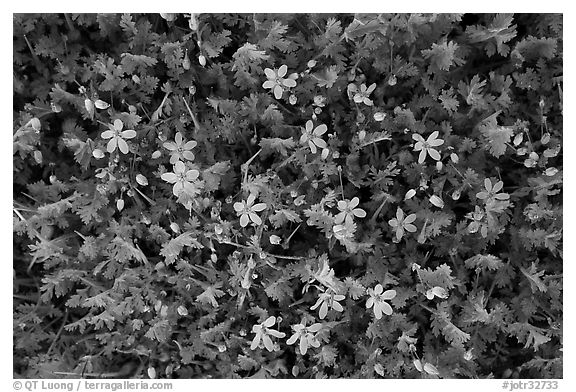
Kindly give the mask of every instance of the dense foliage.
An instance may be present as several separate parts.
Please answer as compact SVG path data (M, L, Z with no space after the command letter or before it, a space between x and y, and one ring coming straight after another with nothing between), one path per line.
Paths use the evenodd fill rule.
M14 375L20 377L265 377L358 377L413 378L562 377L562 15L549 14L383 14L379 15L239 14L14 14L13 27Z

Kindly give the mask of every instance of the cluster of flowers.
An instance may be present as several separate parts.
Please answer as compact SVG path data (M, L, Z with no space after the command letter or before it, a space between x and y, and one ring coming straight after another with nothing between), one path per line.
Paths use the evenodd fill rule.
M251 350L264 347L269 351L274 351L279 350L278 344L273 342L272 337L281 339L287 336L286 334L272 328L276 323L280 323L281 319L274 316L270 316L263 322L252 327L252 331L255 335L251 344ZM325 326L321 323L317 323L307 326L305 320L300 321L302 322L291 326L293 333L286 343L291 345L299 341L299 350L301 355L305 355L309 347L320 348L320 342L317 335ZM383 313L389 316L393 313L392 307L386 301L393 299L396 295L396 290L384 290L382 284L377 284L374 289L370 288L365 291L369 297L366 302L366 309L372 308L375 318L379 320L383 317ZM344 295L337 294L330 289L326 292L320 293L317 302L311 307L311 311L319 308L319 313L320 319L324 319L330 309L334 310L338 312L343 312L343 307L339 302L345 299Z

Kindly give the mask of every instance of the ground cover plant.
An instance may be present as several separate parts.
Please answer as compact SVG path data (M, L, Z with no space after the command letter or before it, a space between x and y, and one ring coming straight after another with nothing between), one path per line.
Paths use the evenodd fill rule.
M13 229L13 335L14 377L231 378L561 378L562 374L562 15L546 14L18 14L13 16Z

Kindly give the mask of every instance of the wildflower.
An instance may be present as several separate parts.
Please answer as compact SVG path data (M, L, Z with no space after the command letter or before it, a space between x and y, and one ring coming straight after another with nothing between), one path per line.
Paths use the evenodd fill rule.
M416 232L417 229L415 225L411 224L416 220L416 214L411 214L405 217L402 209L398 207L396 213L396 217L388 221L389 225L396 229L396 238L399 242L404 234L405 230L409 232Z
M324 319L327 314L329 309L332 309L338 312L342 312L344 307L337 301L341 301L345 299L345 296L337 294L329 290L329 292L320 293L317 302L309 309L314 310L320 307L319 314L320 319Z
M476 197L488 203L494 200L494 199L499 200L508 200L510 196L508 193L498 193L503 187L503 181L498 181L493 185L490 179L486 178L484 181L485 190L477 193Z
M354 239L354 234L356 230L356 226L353 222L351 223L345 221L343 224L338 224L333 226L333 231L335 238L339 240L344 242L346 241L350 241Z
M312 120L308 120L306 123L305 128L300 139L300 143L303 144L308 143L312 153L316 153L318 148L323 149L327 147L327 143L320 137L327 131L327 127L325 124L321 124L314 129Z
M194 169L190 170L186 170L185 164L179 160L174 166L173 172L170 172L162 174L161 177L164 181L174 184L173 189L173 194L178 197L183 190L188 194L193 195L196 191L192 183L194 181L198 179L199 175L199 171Z
M359 103L363 103L368 106L373 106L373 103L371 99L369 99L369 95L375 90L376 84L374 83L368 87L363 83L362 83L359 90L355 84L350 84L348 87L349 94L352 95L353 93L353 98L354 102Z
M414 151L420 151L418 163L422 164L425 160L427 154L435 160L437 161L441 159L440 155L437 150L433 148L444 144L444 140L440 139L437 139L439 132L434 130L425 141L421 135L416 133L411 136L416 142L414 146Z
M163 145L165 148L171 151L170 163L175 164L178 160L184 161L184 159L191 161L193 161L195 157L191 150L197 145L197 141L191 141L185 142L181 133L177 132L175 136L175 141L165 142Z
M356 208L359 204L359 197L355 197L348 201L349 200L338 201L337 205L340 212L336 215L335 220L336 225L345 222L352 225L354 216L361 218L363 218L366 216L366 212L360 208Z
M396 290L388 290L383 293L383 287L381 284L377 284L374 289L367 289L367 294L370 295L366 303L366 309L373 307L374 314L377 320L381 319L383 313L389 316L393 313L393 309L391 307L386 301L392 299L396 296Z
M326 102L326 97L320 95L316 95L313 100L313 106L322 107L324 107Z
M136 132L133 130L128 130L122 131L123 127L123 123L120 119L116 119L113 124L108 124L109 130L103 132L100 136L104 139L111 139L107 145L107 150L110 154L115 151L117 147L123 154L127 154L129 152L129 148L127 143L125 139L130 139L136 137Z
M260 324L257 324L252 327L252 332L256 334L250 346L251 350L255 350L262 342L265 348L269 351L273 351L274 345L270 337L273 336L279 338L283 338L286 336L285 333L270 329L276 322L276 317L271 316Z
M270 243L274 245L276 245L280 244L281 240L282 239L278 236L273 234L269 238Z
M234 203L234 209L240 217L240 224L242 227L246 227L250 220L257 225L262 225L262 220L256 213L264 210L268 206L264 203L260 203L254 204L256 197L252 194L250 194L246 201L238 202Z
M269 68L265 68L264 71L268 79L268 80L263 83L262 87L266 89L272 89L274 93L275 99L280 99L285 89L294 87L297 85L295 80L297 77L296 73L291 74L286 78L284 78L287 72L287 65L283 65L276 71Z
M425 295L427 299L432 300L435 296L444 299L448 298L448 294L447 290L439 286L434 286L426 291Z
M322 327L322 323L315 323L308 327L307 327L302 323L291 326L294 332L294 334L288 339L287 344L289 345L294 344L299 338L300 342L299 344L300 354L305 355L307 351L309 346L314 347L320 347L320 343L315 336L315 333L319 331Z
M436 195L432 195L429 199L430 203L439 208L443 208L444 207L444 203L442 199L438 196Z
M477 206L475 206L475 211L470 213L466 214L466 218L473 220L468 227L468 232L472 234L477 232L480 228L481 233L484 238L487 236L487 231L488 227L484 221L485 213Z

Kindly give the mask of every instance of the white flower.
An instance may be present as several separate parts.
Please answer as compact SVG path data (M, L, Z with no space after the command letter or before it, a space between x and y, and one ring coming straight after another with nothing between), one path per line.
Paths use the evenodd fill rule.
M317 148L324 149L327 147L327 143L320 137L327 131L327 127L325 124L321 124L314 129L314 126L312 120L307 120L305 127L302 131L302 135L300 139L300 143L304 144L308 143L312 153L317 153Z
M373 311L376 319L381 319L383 313L389 316L393 313L392 307L385 301L392 299L396 296L396 290L388 290L383 293L383 287L381 284L377 284L374 289L367 289L367 294L370 295L366 303L366 308L370 308L373 307Z
M255 225L262 225L262 220L256 213L264 210L268 206L264 203L260 203L254 204L256 197L252 194L250 194L246 201L238 202L234 203L234 209L240 217L240 225L245 228L251 220Z

